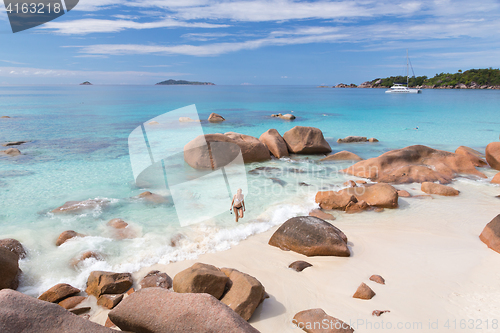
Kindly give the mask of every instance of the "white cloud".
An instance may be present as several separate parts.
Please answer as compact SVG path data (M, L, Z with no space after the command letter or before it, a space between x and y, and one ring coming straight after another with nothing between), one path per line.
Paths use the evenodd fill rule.
M0 77L43 77L47 78L60 77L74 77L75 79L80 77L87 78L101 78L112 77L116 78L125 77L144 77L159 78L175 76L180 76L191 75L186 73L170 72L155 72L133 71L94 71L72 70L50 69L23 67L0 67Z
M83 35L91 33L114 33L122 31L126 29L133 29L140 30L144 29L163 28L185 27L190 28L215 28L228 27L228 25L204 23L202 22L191 22L178 21L171 19L164 19L159 21L142 23L129 20L109 20L88 18L90 19L83 19L59 22L49 22L39 27L39 29L46 30L50 30L58 34L71 35Z

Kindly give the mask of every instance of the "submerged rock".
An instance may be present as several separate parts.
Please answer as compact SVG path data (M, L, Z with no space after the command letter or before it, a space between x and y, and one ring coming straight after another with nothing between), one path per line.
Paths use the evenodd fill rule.
M296 126L284 133L283 138L287 145L289 152L297 154L321 154L330 153L332 150L329 144L324 138L322 131L320 129L312 127Z
M269 245L275 246L286 251L291 250L295 252L303 254L307 256L333 256L350 257L350 252L347 243L347 238L343 232L331 224L321 219L310 216L301 216L289 219L279 227L269 240Z
M347 151L342 151L328 156L320 160L321 161L342 161L346 160L357 161L363 160L362 158L355 154L351 152Z
M70 261L70 263L72 266L76 266L81 262L87 259L91 259L92 258L96 260L104 260L103 258L104 256L98 252L92 251L89 250L84 252L80 255L74 258Z
M176 274L173 280L173 290L178 293L206 293L211 295L218 299L220 299L224 292L229 279L223 272L216 267L211 265L200 263L195 263L194 265Z
M221 115L215 113L211 113L209 116L208 121L213 123L216 122L220 122L225 121L225 117L224 119Z
M9 142L2 145L6 147L10 146L14 146L21 145L28 142L29 141L11 141L13 142Z
M483 178L487 178L484 174L476 170L470 159L465 156L435 149L420 145L416 145L387 152L377 157L359 162L348 168L343 171L348 174L364 178L368 178L374 181L388 183L394 183L433 182L447 183L451 182L452 178L459 174L465 174L474 175Z
M115 331L82 318L67 311L59 305L39 300L16 291L5 289L0 292L0 332L12 333L19 332L34 332L41 333L64 332L76 332L109 333L117 332Z
M339 143L351 143L366 142L368 141L367 137L357 136L348 136L344 138L340 138L336 141Z
M302 311L296 314L293 318L292 323L306 332L311 333L352 333L355 331L348 324L344 322L325 313L325 311L319 308L315 309L311 309ZM327 328L323 328L326 322Z
M150 203L156 204L160 204L165 203L168 201L163 196L147 191L146 192L142 192L142 193L138 195L138 198L142 199Z
M240 316L226 305L222 303L211 295L203 293L197 294L172 292L162 288L147 288L138 291L126 298L108 314L111 321L123 331L158 333L170 332L174 333L178 332L237 333L259 333Z
M85 237L85 235L78 233L72 230L68 230L61 233L56 241L56 246L59 246L66 242L68 240L77 237Z
M93 210L99 208L105 207L110 203L109 200L103 199L88 199L90 200L78 201L68 201L63 205L51 211L52 213L57 214L63 214L67 213L76 214L82 213L86 211Z
M276 129L269 129L260 136L259 140L268 148L272 155L276 157L276 158L280 158L285 156L289 156L288 149L286 143L283 138Z
M15 148L9 148L9 149L2 151L0 151L0 155L1 154L12 156L16 156L21 155L21 153L19 149Z

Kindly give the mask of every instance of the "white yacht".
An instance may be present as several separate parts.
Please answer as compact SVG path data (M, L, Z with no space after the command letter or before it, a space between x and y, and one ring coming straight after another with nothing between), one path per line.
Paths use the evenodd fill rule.
M394 84L390 89L385 91L387 93L422 93L421 89L411 88L408 87L409 77L409 63L410 65L408 54L408 49L407 51L407 80L406 85L399 83L394 83ZM413 72L413 67L412 70Z

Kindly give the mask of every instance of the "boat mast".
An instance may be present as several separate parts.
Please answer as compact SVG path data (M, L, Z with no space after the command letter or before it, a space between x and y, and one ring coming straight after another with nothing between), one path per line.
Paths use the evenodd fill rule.
M408 49L406 49L407 61L407 88L409 88L409 66L408 53Z

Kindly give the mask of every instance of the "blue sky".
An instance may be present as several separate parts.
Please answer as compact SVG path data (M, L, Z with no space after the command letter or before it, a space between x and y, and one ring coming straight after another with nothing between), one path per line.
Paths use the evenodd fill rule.
M455 72L459 69L500 67L500 0L465 1L437 0L433 1L367 0L339 1L242 0L81 0L76 8L62 17L33 29L13 34L4 7L0 5L0 84L74 84L87 80L95 84L152 84L169 78L213 82L217 84L261 84L266 85L359 83L379 77L404 74L405 50L408 48L416 75L432 76L441 72Z

